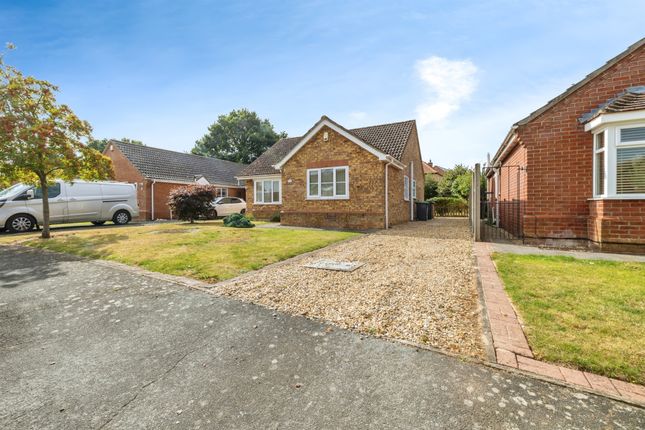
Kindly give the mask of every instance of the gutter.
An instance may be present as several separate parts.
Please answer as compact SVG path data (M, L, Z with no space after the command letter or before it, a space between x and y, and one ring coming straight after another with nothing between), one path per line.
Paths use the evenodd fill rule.
M151 186L151 220L154 221L155 219L154 214L155 210L154 193L154 186L157 181L155 180L153 180Z

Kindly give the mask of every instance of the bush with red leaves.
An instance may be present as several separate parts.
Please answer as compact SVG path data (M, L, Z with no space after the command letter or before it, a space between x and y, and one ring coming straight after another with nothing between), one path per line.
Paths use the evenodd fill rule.
M194 219L204 218L208 218L209 212L212 211L212 203L216 196L216 190L214 186L208 185L191 185L175 189L170 193L168 202L171 209L178 219L188 221L194 223Z

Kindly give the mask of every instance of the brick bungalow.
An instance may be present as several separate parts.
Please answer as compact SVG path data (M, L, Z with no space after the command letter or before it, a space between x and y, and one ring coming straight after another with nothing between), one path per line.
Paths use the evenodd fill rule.
M597 249L633 252L645 252L645 38L634 44L542 107L514 125L486 169L489 192L498 212L496 222L506 228L516 227L526 242L560 246L588 246ZM514 217L503 210L509 202L517 202L520 216Z
M414 200L423 200L423 169L415 120L348 130L324 115L304 136L281 139L241 172L237 177L246 181L247 211L257 218L270 218L279 214L281 223L286 225L358 229L386 228L392 225L414 219Z
M167 203L170 191L181 186L195 184L208 184L216 186L218 195L225 196L245 197L244 185L239 182L235 177L246 165L218 159L128 143L113 140L108 143L103 153L112 160L116 180L136 184L138 192L138 201L140 209L140 218L145 220L164 219L172 219L172 214Z
M423 162L423 170L425 178L430 177L438 182L442 179L445 174L446 169L433 163L430 159L428 162Z

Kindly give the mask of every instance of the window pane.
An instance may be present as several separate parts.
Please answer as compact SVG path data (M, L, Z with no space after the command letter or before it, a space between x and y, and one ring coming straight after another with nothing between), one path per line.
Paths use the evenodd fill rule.
M630 148L617 148L617 168L616 185L618 194L636 194L645 193L645 146Z
M259 181L257 182L256 183L255 196L255 200L258 202L263 202L262 197L263 197L262 188L262 183L263 182Z
M344 182L337 182L336 185L336 195L339 196L345 196L346 194L346 183Z
M605 191L604 186L605 176L604 155L604 151L596 153L595 157L596 169L596 178L595 191L596 195L604 195Z
M621 142L628 142L645 141L645 127L634 127L632 128L627 128L621 129Z
M333 178L334 170L332 169L322 169L321 172L321 181L324 183L331 183L333 182Z
M596 143L596 150L598 150L604 148L604 132L602 132L600 133L595 135Z
M342 168L344 169L337 169L336 172L336 182L345 182L346 174L346 169Z
M272 193L271 188L272 181L263 181L263 199L264 203L270 203L271 201L271 197Z
M308 195L311 196L318 196L319 192L318 182L319 178L319 174L318 170L311 170L313 171L309 171L309 186Z
M406 176L404 176L404 199L409 199L409 178Z
M321 196L326 197L332 197L333 195L334 188L333 187L333 183L325 184L323 183L321 186Z
M273 181L273 202L279 202L280 200L280 181Z

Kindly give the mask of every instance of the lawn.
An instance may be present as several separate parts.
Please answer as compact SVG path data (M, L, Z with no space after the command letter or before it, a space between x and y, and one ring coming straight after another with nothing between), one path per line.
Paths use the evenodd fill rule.
M228 279L249 271L352 237L357 233L314 230L295 230L279 228L262 228L240 229L224 227L221 221L210 221L193 224L177 223L92 229L61 232L56 232L50 240L39 240L37 232L30 235L2 235L0 243L20 242L20 244L83 256L116 261L162 273L185 276L212 282Z
M564 257L505 254L494 254L494 259L507 291L525 323L529 344L538 358L645 385L645 263L629 263L578 259Z

